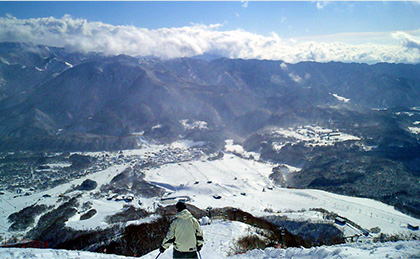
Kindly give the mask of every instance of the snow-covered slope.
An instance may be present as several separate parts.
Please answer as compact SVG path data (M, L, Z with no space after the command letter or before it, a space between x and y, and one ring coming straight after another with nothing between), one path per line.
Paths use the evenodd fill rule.
M240 222L220 221L215 221L210 225L202 226L205 239L205 244L201 252L202 258L215 259L223 259L230 258L235 259L292 258L322 259L328 258L409 258L420 254L420 242L417 241L389 243L351 243L342 245L315 247L309 249L301 248L291 248L285 249L277 248L268 248L264 250L254 250L244 254L232 255L234 244L240 237L255 233L254 229L248 225ZM160 259L172 259L172 247L159 256ZM157 250L139 258L146 259L155 259L159 253Z
M308 210L312 208L322 208L348 218L364 228L380 227L383 233L393 234L402 233L412 233L406 227L407 223L414 225L419 225L420 221L397 211L391 206L370 199L351 197L329 193L324 191L308 189L304 190L296 189L274 188L269 176L272 172L273 164L244 159L231 154L226 154L222 159L211 161L196 161L173 164L168 164L163 167L146 171L146 180L165 188L172 193L167 197L187 196L191 197L191 203L200 208L233 206L259 216L271 214L263 211L267 209L281 215L288 211L298 211L307 210L303 213L298 213L299 218L317 220L322 221L322 215ZM222 197L219 199L214 199L215 194Z
M158 206L163 206L176 202L177 197L189 197L189 203L202 209L232 206L251 213L256 216L279 215L298 220L310 220L314 222L326 222L321 213L309 209L322 208L347 218L366 229L380 227L381 233L392 234L419 235L418 231L413 231L407 228L407 224L420 226L420 220L406 215L383 203L369 199L343 196L318 190L289 189L276 187L269 178L273 168L279 165L243 158L249 155L245 153L241 157L231 153L225 153L224 157L214 160L204 156L200 159L182 162L169 162L157 168L151 168L144 171L146 180L166 190L166 196L146 199L141 197L135 197L131 205L153 211ZM109 200L104 197L95 196L94 192L99 190L102 185L109 183L111 179L138 160L156 157L165 157L163 151L174 147L178 151L187 153L192 144L182 145L178 144L170 146L150 146L140 150L124 151L125 157L129 157L128 162L113 165L108 168L59 186L47 191L39 192L28 196L6 193L0 196L0 235L6 238L25 233L13 233L6 231L11 224L7 219L8 215L35 203L55 206L59 206L62 194L70 196L80 195L79 203L92 202L92 206L97 212L94 216L86 220L80 220L80 213L69 219L67 226L77 229L107 228L109 224L105 222L105 217L121 211L124 201ZM407 242L387 244L370 244L368 238L364 244L348 244L340 246L305 249L299 249L255 251L237 258L305 258L360 258L355 255L370 256L378 252L381 256L371 258L380 258L388 253L397 258L406 258L404 253L420 252L420 244L413 242ZM212 225L203 227L206 235L206 245L202 254L212 255L204 258L225 258L236 238L247 233L249 226L239 222L228 222L216 221ZM75 252L44 250L39 253L35 250L0 249L0 258L82 258L99 258L94 254L80 256ZM75 191L73 187L79 185L87 178L99 183L95 191ZM346 236L361 234L359 230L347 226L342 228ZM156 258L156 251L142 258ZM171 251L167 251L161 258L170 258ZM298 169L292 168L291 173L299 174ZM236 147L235 152L241 151L241 147ZM139 224L139 222L128 222L128 224ZM232 143L228 142L229 148L233 148ZM155 219L150 216L146 221ZM90 153L94 156L101 153ZM47 193L50 197L44 197Z
M229 256L235 241L240 237L248 234L254 231L249 226L241 222L215 221L211 225L203 226L205 240L205 244L201 253L202 258L207 259L260 259L265 258L326 259L350 258L354 259L365 258L418 258L420 255L420 242L416 241L403 241L391 243L352 243L327 247L325 246L307 249L301 248L294 248L282 249L268 248L264 250L254 250L244 254ZM93 253L82 251L75 251L44 249L29 249L7 248L0 248L0 258L5 259L59 259L79 258L88 259L100 258L105 259L113 259L132 258L113 255ZM172 247L164 253L159 255L158 250L153 251L148 254L141 257L143 259L155 259L158 255L160 259L172 259Z

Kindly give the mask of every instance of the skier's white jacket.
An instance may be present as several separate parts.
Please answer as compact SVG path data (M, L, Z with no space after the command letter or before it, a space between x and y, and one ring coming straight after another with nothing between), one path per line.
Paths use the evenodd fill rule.
M196 251L196 246L203 246L204 241L203 238L203 234L199 223L186 208L180 212L177 213L174 220L171 224L168 232L162 243L163 248L168 249L173 242L173 244L175 249L180 252L191 252Z

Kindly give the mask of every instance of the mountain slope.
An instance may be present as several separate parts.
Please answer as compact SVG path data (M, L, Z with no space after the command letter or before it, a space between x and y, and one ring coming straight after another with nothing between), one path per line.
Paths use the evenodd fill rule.
M389 64L366 65L362 64L324 63L305 62L296 64L288 64L278 61L242 60L216 59L209 62L203 60L186 58L170 60L145 59L123 56L104 57L99 54L66 53L63 49L12 43L0 43L0 95L0 120L3 126L0 131L4 144L0 148L20 148L13 141L20 143L31 142L21 148L36 148L36 136L48 137L51 143L56 143L55 138L66 138L66 134L92 134L98 137L122 137L130 143L130 133L144 131L148 137L161 141L173 140L186 133L180 124L180 120L191 120L206 121L210 130L224 130L222 134L243 138L266 126L285 126L310 120L322 123L331 119L323 117L312 117L311 112L319 106L340 108L344 104L343 100L351 100L346 106L376 108L407 107L420 106L420 90L419 65ZM275 119L284 116L291 118L287 121ZM350 118L335 118L339 122ZM155 131L157 125L163 126L160 130ZM94 145L92 149L102 148Z

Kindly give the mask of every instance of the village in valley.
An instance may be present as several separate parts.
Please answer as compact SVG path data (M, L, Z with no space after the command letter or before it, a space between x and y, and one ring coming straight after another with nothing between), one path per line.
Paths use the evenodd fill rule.
M177 147L170 146L166 147L161 146L157 147L143 153L142 149L127 151L80 152L52 153L20 152L9 152L0 154L0 191L6 191L14 193L18 196L24 195L28 196L35 192L46 190L56 186L106 169L112 166L127 164L139 167L158 167L164 164L171 163L175 163L199 159L204 154L200 147L184 149Z

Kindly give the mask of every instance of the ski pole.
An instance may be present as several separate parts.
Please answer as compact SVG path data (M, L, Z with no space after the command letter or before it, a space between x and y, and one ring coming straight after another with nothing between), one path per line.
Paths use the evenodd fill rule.
M161 255L160 251L159 253L155 259L156 259Z
M200 251L198 251L199 257L201 259L202 259Z

